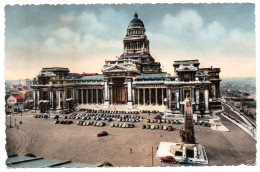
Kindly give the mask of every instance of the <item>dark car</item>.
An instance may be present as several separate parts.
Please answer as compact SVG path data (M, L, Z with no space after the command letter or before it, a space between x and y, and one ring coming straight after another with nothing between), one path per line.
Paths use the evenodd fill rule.
M108 135L109 134L105 131L100 131L102 132L97 133L97 137L104 136Z
M173 163L177 163L177 162L174 157L170 156L163 156L165 157L160 157L160 162L164 162Z
M153 118L156 119L161 119L161 116L157 115Z
M195 162L187 158L184 158L180 160L177 162L180 164L186 164L195 165Z
M59 119L59 115L56 115L52 118L55 119Z

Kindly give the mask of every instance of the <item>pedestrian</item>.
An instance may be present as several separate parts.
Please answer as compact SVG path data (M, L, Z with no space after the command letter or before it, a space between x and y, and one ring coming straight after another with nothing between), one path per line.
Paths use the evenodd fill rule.
M130 148L130 155L132 152L132 148Z
M18 122L21 124L22 124L22 121Z

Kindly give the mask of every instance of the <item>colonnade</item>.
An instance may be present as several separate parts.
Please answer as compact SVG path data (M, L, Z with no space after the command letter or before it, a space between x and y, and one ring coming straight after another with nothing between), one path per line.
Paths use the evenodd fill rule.
M166 105L166 101L165 103L164 99L167 98L166 92L166 88L136 88L135 93L135 104L140 105Z
M101 89L77 89L77 93L76 95L77 99L77 103L82 104L102 104L103 102L103 88L99 88Z

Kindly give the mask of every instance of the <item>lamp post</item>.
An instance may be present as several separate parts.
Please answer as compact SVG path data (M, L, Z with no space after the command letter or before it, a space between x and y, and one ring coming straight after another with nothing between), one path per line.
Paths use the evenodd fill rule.
M152 167L153 165L153 146L152 148Z

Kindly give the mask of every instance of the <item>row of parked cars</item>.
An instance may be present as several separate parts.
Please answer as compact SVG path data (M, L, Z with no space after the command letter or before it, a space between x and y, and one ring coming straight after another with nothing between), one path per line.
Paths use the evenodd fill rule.
M108 114L110 115L106 114L80 114L74 113L68 116L65 116L62 118L67 119L74 119L89 120L91 119L99 121L97 120L107 120L109 122L113 121L114 119L118 119L116 118L123 120L121 121L132 119L134 119L136 123L137 122L141 119L142 119L144 118L136 115L114 115Z
M64 124L68 125L73 123L73 121L69 120L63 120L61 121L57 120L56 119L55 124Z
M165 157L160 157L160 162L172 163L175 164L175 163L184 164L195 165L195 162L191 160L188 158L182 158L181 160L177 161L174 157L170 156L163 156Z
M143 119L141 118L142 119L137 119L133 117L128 117L130 118L119 118L118 121L121 122L129 122L133 123L138 122Z
M179 125L180 123L180 121L178 120L167 120L163 119L165 120L157 119L147 119L147 123L163 123L174 124Z
M46 118L44 119L48 118L48 115L35 115L32 117L37 118Z
M113 111L109 110L101 110L87 109L82 108L82 109L75 110L78 112L94 113L98 113L109 114L139 114L139 112L137 111L127 111L129 112L125 111L116 111L118 110Z
M105 126L105 123L103 122L91 122L79 121L77 124L77 125L82 126L94 126L101 127Z
M174 128L171 126L156 125L142 125L142 129L146 129L157 130L164 130L173 131Z
M113 128L134 128L134 124L130 124L122 123L124 124L120 123L116 123L114 124L113 122L110 126L111 128L115 127Z
M158 111L154 110L153 111L147 110L143 110L140 112L145 113L150 113L155 114L160 112L157 110Z
M201 125L205 127L211 127L211 126L209 122L210 121L194 121L194 124L197 125Z

